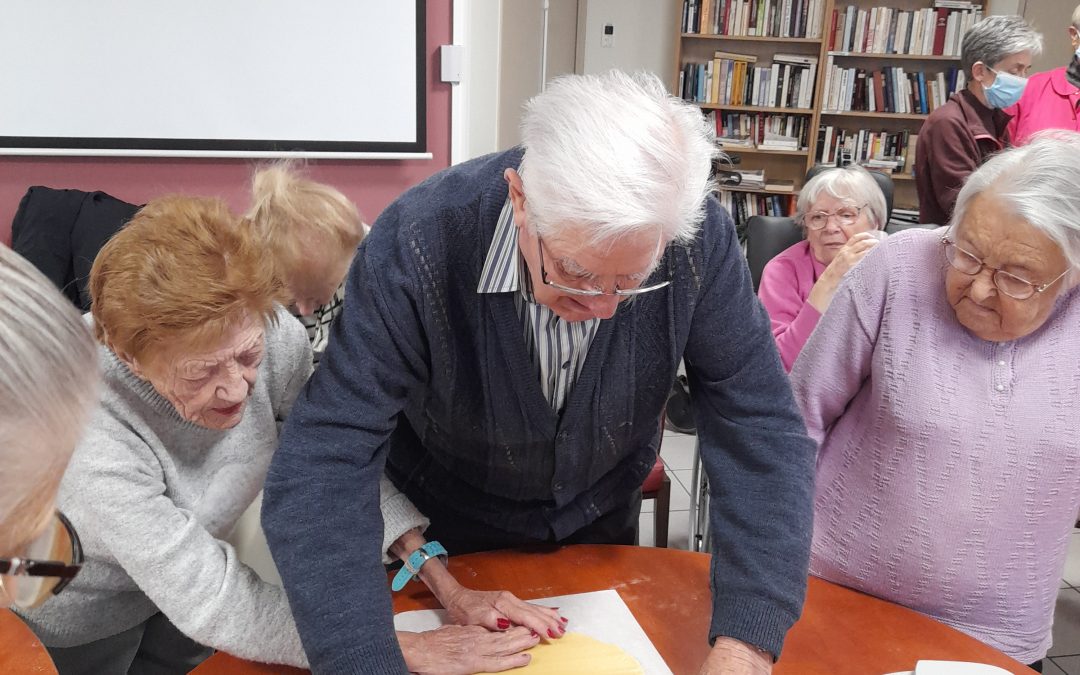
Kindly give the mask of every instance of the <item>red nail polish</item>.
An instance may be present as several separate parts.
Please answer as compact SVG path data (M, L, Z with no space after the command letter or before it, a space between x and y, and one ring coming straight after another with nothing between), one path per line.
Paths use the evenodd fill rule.
M564 617L560 617L561 622L565 624L566 623L568 623L568 619Z
M510 626L510 621L505 618L497 618L497 627L501 630L507 630Z
M548 632L548 636L553 639L558 637L553 630L549 629Z
M535 631L531 631L531 636L535 638L539 638L541 636Z

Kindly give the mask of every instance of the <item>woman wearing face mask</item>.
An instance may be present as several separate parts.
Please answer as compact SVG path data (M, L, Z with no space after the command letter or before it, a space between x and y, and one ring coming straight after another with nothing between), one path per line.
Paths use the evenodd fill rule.
M975 24L964 36L961 48L961 68L967 79L966 88L955 94L942 106L933 111L921 127L916 153L915 180L919 199L920 223L945 224L950 220L958 194L968 176L992 154L1011 145L1007 126L1011 117L1002 110L1017 103L1023 93L1032 60L1042 50L1042 36L1019 16L991 16Z
M1045 129L1062 129L1080 131L1080 118L1076 109L1080 101L1080 4L1074 11L1067 32L1073 52L1068 65L1033 75L1029 80L1020 101L1006 112L1012 116L1008 129L1013 145L1025 144L1033 133Z

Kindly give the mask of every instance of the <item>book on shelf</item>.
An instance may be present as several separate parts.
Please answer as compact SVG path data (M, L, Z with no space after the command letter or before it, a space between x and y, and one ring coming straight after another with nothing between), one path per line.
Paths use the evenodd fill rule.
M795 191L795 184L793 180L777 179L767 179L765 183L765 189L772 191L794 193Z
M810 119L807 115L771 113L742 113L715 111L707 115L711 128L715 129L717 139L723 147L734 148L749 148L793 150L802 150L808 148L810 137ZM777 147L773 144L766 144L767 140L779 141L781 138L785 139L783 147ZM790 143L787 139L794 139L794 147L789 147Z
M909 173L912 165L917 136L906 130L893 132L864 129L849 130L828 125L820 125L818 133L818 149L815 160L819 164L834 166L856 163L869 169L889 173Z
M685 100L714 105L774 107L810 109L813 103L813 90L817 65L817 57L777 54L769 65L758 65L758 56L718 51L709 62L686 62L681 70L679 89L681 97Z
M760 169L735 169L734 171L740 175L742 179L738 187L746 189L763 189L765 185L765 179L764 170Z
M689 34L748 37L821 38L822 16L826 0L683 0L682 32Z
M721 190L717 196L720 203L729 213L737 224L744 225L748 219L756 215L779 216L794 216L794 196L790 194L777 195Z
M763 140L758 145L758 149L783 150L794 151L799 150L800 146L799 139L795 137L765 131Z
M833 112L862 111L907 114L928 114L945 103L955 93L966 87L966 79L962 70L955 66L930 74L921 70L911 71L899 66L885 66L876 71L859 68L846 68L835 65L831 54L826 61L825 81L823 87L824 111Z
M828 23L830 29L826 38L828 51L845 54L895 54L925 56L944 56L959 57L963 36L972 25L982 18L982 7L970 3L940 4L950 0L942 0L933 7L914 10L904 10L893 7L860 8L855 5L834 9Z

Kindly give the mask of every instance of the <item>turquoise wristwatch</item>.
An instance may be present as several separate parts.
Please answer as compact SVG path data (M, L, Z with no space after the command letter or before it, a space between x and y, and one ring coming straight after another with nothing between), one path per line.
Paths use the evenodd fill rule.
M399 591L404 588L410 579L414 579L424 564L429 560L436 557L441 557L445 560L448 554L444 547L438 541L430 541L423 545L409 556L404 562L403 566L394 577L391 587L393 591Z

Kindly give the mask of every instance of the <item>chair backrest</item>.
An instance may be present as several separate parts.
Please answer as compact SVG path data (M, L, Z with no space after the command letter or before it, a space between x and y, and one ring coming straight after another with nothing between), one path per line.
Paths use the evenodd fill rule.
M891 176L879 171L869 170L870 175L875 179L884 196L886 204L886 224L891 218L894 201L894 182ZM806 174L804 184L812 178L822 172L835 168L829 165L816 164Z
M746 256L752 279L755 292L757 291L764 266L774 257L786 249L802 240L802 230L791 217L755 215L748 219L746 227Z

